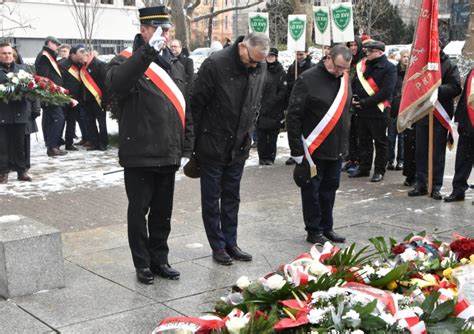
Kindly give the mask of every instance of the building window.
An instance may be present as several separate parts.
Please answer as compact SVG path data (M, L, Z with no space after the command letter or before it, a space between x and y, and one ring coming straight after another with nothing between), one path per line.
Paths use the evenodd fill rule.
M124 0L124 6L135 6L136 4L135 5L135 0Z
M113 2L115 1L111 0L101 0L101 4L104 4L113 5Z
M90 3L90 0L76 0L76 3Z

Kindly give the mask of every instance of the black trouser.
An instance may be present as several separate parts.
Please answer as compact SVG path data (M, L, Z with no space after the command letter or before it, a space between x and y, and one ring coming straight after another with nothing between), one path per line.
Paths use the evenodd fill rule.
M403 133L404 138L403 142L404 148L404 158L403 175L406 176L409 181L414 181L416 174L416 159L415 161L416 153L416 131L413 127L412 129L406 129Z
M167 264L169 251L167 240L171 230L171 219L173 203L175 176L175 172L160 173L155 171L151 171L144 168L124 168L124 178L126 191L129 203L127 216L128 218L128 238L134 264L135 268L144 268L156 265Z
M461 135L459 137L457 149L456 153L455 168L455 173L452 184L453 188L452 194L456 196L464 196L465 192L469 187L467 181L471 173L474 162L474 137L470 137Z
M388 147L387 132L388 118L367 118L359 117L358 124L359 146L359 164L361 172L370 172L373 158L374 144L375 146L374 174L384 174L387 161Z
M257 147L259 158L259 160L264 160L274 162L276 156L278 133L279 135L279 129L267 129L257 128L257 136L258 138Z
M213 251L233 247L237 245L237 237L238 215L240 200L240 183L243 173L244 163L240 163L232 166L217 166L207 164L201 161L200 166L201 198L203 221L208 240Z
M389 144L388 159L388 163L395 163L395 146L397 146L396 163L404 163L404 150L403 137L403 133L398 133L397 128L397 118L392 118L391 116L388 131L388 140ZM398 138L398 143L397 141Z
M419 124L417 123L415 127L416 133L416 188L422 191L426 191L428 186L428 144L429 126L426 124ZM434 120L433 135L433 191L438 191L442 188L445 164L445 160L447 139L447 131L438 121Z
M58 148L64 127L65 118L64 113L62 108L58 106L50 106L46 107L43 107L43 114L42 125L45 142L48 149Z
M303 215L306 232L313 234L322 233L333 229L333 209L335 201L336 192L339 187L342 162L341 158L340 160L316 160L315 163L317 167L317 175L312 178L309 185L301 188Z
M0 174L6 174L11 170L15 170L20 174L26 172L25 149L24 143L25 137L25 124L7 124L3 125L0 125Z
M106 112L94 102L95 103L89 103L85 105L86 111L86 123L88 139L93 142L94 145L106 148L108 144L108 136L106 122ZM99 130L96 128L98 123Z
M350 120L351 120L349 136L349 154L346 160L355 161L359 161L359 141L357 128L358 126L358 118L359 117L354 114L352 114Z
M25 164L26 170L29 170L31 166L31 135L29 134L25 134L24 140L25 154Z
M74 138L75 136L76 122L78 121L79 115L81 111L81 107L78 103L78 105L74 107L69 106L64 109L65 111L66 130L65 133L65 142L66 146L69 146L73 145Z

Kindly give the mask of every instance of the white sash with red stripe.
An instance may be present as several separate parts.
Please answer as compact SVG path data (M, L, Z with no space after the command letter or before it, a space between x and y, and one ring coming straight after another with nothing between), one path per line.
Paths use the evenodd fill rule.
M447 129L450 134L453 135L453 129L451 125L451 119L449 115L439 101L436 101L435 106L434 115L438 121L442 124L443 127Z
M49 61L54 69L58 74L61 78L62 76L57 62L47 51L43 50L42 55L44 55Z
M181 91L166 71L156 64L153 61L145 72L145 76L147 76L168 99L172 104L175 108L180 118L182 124L184 129L185 123L185 114L186 104L185 99ZM132 49L128 48L120 53L121 56L128 58L132 55Z
M305 153L305 156L313 170L315 166L311 156L316 149L321 145L337 124L342 114L347 102L348 94L349 77L347 73L344 73L340 80L340 87L335 99L326 114L312 131L306 139L302 136L303 145ZM312 177L317 174L313 174Z
M364 75L364 74L366 70L366 63L367 59L362 59L356 66L356 73L360 83L368 95L371 96L375 95L379 90L379 88L377 84L374 80L374 79L370 77L366 79ZM377 106L382 113L386 107L390 108L391 104L386 100L383 101L377 104Z

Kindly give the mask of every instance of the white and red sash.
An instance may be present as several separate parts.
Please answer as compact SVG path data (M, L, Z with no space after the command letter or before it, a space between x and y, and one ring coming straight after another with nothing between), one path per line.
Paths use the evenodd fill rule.
M372 96L376 94L379 90L379 88L377 84L374 80L374 79L370 77L367 80L364 76L364 74L366 70L366 63L367 59L362 59L356 66L356 70L358 78L362 86L369 96ZM383 112L386 106L387 107L391 107L391 104L386 100L385 100L381 102L377 104L377 105L381 112Z
M347 102L349 87L349 75L345 72L339 81L341 81L339 90L332 104L322 119L312 131L307 138L302 137L303 145L306 158L313 170L314 163L311 157L313 153L325 140L337 124L343 112Z
M173 80L166 71L156 64L153 61L145 72L145 76L149 78L156 86L167 98L172 104L175 108L180 118L184 130L185 122L185 112L186 104L185 99L182 93L178 87ZM119 54L127 59L132 55L132 51L130 47Z
M447 129L450 134L453 135L453 129L451 125L451 119L449 115L439 101L437 100L435 104L434 117L440 122L443 127Z
M58 74L61 78L62 76L59 67L58 63L57 63L56 59L53 58L47 51L43 50L42 55L44 55L49 61L54 69Z
M80 71L76 65L71 65L69 69L68 68L68 73L76 79L76 80L81 81L80 75Z
M95 57L91 57L85 65L81 67L80 73L80 77L84 85L87 89L94 97L97 103L101 108L102 105L102 98L103 94L102 91L90 74L88 70L89 67L94 58Z
M472 126L474 129L474 70L471 70L470 74L467 80L466 93L466 106L468 114Z

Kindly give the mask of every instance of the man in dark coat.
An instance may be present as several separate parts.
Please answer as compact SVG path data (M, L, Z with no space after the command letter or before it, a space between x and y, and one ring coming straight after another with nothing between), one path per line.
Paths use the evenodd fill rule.
M288 104L289 97L291 93L293 86L296 80L295 73L295 67L297 72L296 75L298 76L315 65L312 61L312 59L307 50L305 51L300 51L296 52L296 59L289 67L287 73L287 89L288 87L287 93L286 104ZM284 163L287 165L294 165L295 161L291 157Z
M107 150L108 140L108 136L106 120L107 118L106 109L108 102L108 92L105 85L106 68L106 64L94 56L92 51L87 49L78 50L82 53L82 66L80 72L81 80L83 84L82 86L81 99L84 103L86 132L92 145L86 149L90 151L95 150L103 151Z
M390 120L388 130L388 139L389 143L387 169L390 170L403 170L404 160L404 150L403 133L397 133L397 120L401 98L401 92L404 78L409 60L409 50L402 50L400 53L400 59L397 65L397 79L393 94L393 98L392 107L390 111ZM395 149L397 146L397 154L395 154Z
M42 128L47 149L48 156L59 156L67 154L67 152L59 149L60 145L62 132L64 127L65 117L62 107L58 106L43 106ZM53 81L56 85L63 86L63 81L59 66L56 60L58 47L62 44L54 36L48 36L45 41L45 44L36 59L35 64L36 74L47 78Z
M375 144L375 151L374 172L371 182L381 182L384 176L387 160L388 145L387 134L386 134L389 121L390 111L390 104L394 87L396 83L396 67L387 58L384 54L385 46L381 41L371 41L364 45L368 57L357 64L357 74L354 79L353 84L354 94L358 97L353 100L354 108L358 109L359 163L359 168L349 175L349 177L362 177L369 176L372 164L374 147Z
M23 181L31 181L31 177L27 174L25 145L24 144L25 138L26 124L28 120L28 105L26 100L24 99L18 101L0 102L0 184L8 182L8 174L10 170L16 170L18 174L18 180ZM0 45L0 85L8 81L8 73L17 73L21 70L26 71L26 66L14 63L13 50L10 44L1 42Z
M458 124L459 139L456 153L455 172L452 183L453 190L450 195L444 198L445 202L463 201L465 197L465 192L469 187L467 181L471 173L474 162L474 71L472 67L466 78L464 89L457 106L455 114L455 120Z
M239 248L237 244L237 231L240 196L240 184L245 161L248 157L251 143L250 132L253 127L256 115L259 110L266 71L265 59L269 51L269 38L261 33L252 33L244 37L239 37L233 45L214 53L203 62L194 85L191 103L196 136L196 144L195 151L200 164L202 215L207 236L213 252L213 259L220 264L229 265L235 260L250 261L253 257Z
M106 86L110 88L116 106L119 110L119 162L124 168L124 179L128 202L128 237L138 281L147 284L153 284L154 274L170 279L179 279L180 273L167 264L169 251L167 241L171 228L171 219L175 179L175 174L185 158L191 156L193 145L192 120L190 112L185 110L184 87L178 88L169 76L172 67L170 50L166 46L171 24L165 5L140 9L140 33L135 37L133 52L126 50L112 60L107 66ZM167 81L165 86L156 79L155 75Z
M333 231L333 209L335 201L336 192L339 186L342 159L347 152L350 116L350 110L352 95L349 78L346 72L349 68L352 55L349 49L342 45L336 45L330 52L329 56L322 60L314 67L300 76L296 82L291 95L287 118L288 137L292 157L298 164L295 168L295 182L299 169L308 177L303 184L297 183L301 188L303 215L308 242L323 244L327 241L344 242L346 239ZM310 174L310 167L314 162L318 174Z
M279 131L284 120L285 101L287 93L286 73L278 59L278 49L270 47L270 51L267 57L267 75L263 91L261 106L257 119L257 137L259 138L257 147L260 165L273 165L276 154L276 145Z
M66 124L65 139L65 144L66 150L74 151L78 150L73 144L75 134L76 122L78 122L82 133L82 139L87 140L86 130L81 118L83 115L83 102L81 98L83 86L80 76L80 70L82 66L81 61L81 50L84 51L84 45L76 45L69 49L69 56L59 62L63 79L64 87L69 90L69 94L79 103L74 106L71 105L64 107Z
M183 54L182 42L177 39L173 39L170 44L170 49L173 54L181 63L184 67L185 70L186 94L188 97L191 93L192 85L194 77L194 64L192 59Z
M428 115L415 123L416 137L416 184L414 189L408 192L408 196L422 196L428 194L428 142L429 126ZM441 69L441 84L438 88L438 100L445 110L451 119L454 113L454 98L460 94L462 90L459 71L456 65L451 62L448 56L441 51L440 53ZM442 196L440 192L443 183L443 179L445 164L446 146L448 141L448 131L434 116L433 129L433 188L430 196L436 200L441 200Z

